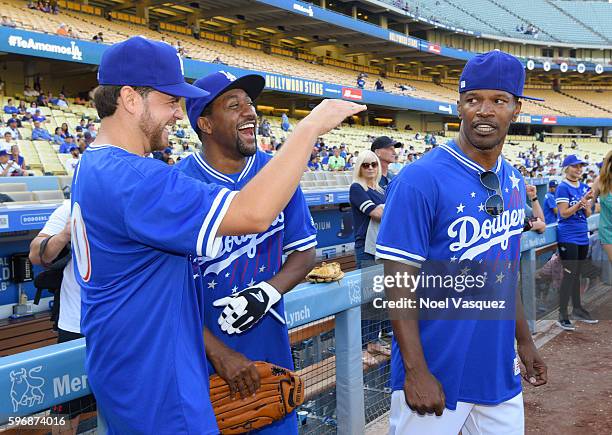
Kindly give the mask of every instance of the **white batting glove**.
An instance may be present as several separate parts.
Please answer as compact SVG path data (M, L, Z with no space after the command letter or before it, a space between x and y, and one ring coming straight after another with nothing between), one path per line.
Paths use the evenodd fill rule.
M213 302L213 306L218 307L226 306L219 317L218 322L222 330L229 334L242 333L249 329L263 317L270 309L273 305L281 299L281 294L271 285L267 282L263 281L241 291L232 296L220 298Z

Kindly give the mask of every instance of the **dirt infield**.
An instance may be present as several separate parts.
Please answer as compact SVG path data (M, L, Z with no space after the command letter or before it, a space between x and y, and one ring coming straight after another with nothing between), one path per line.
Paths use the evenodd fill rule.
M604 320L594 326L579 322L575 331L562 333L544 345L540 351L548 366L549 381L547 385L537 388L524 384L525 426L527 434L552 434L569 435L612 434L612 320ZM611 319L609 311L612 298L612 293L604 304L592 312L600 318Z

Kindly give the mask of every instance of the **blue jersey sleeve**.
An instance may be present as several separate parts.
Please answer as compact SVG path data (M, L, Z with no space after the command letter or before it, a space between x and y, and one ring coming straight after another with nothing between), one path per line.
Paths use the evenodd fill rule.
M352 207L358 210L362 213L367 216L376 208L377 204L372 200L368 194L361 185L357 183L353 183L350 187L349 194L349 200Z
M283 241L283 254L288 255L295 250L302 251L312 248L316 246L316 229L311 215L306 203L302 190L299 186L290 201L284 210L285 226Z
M434 225L436 193L436 188L431 177L408 166L388 187L387 197L377 241L376 258L401 262L415 266L419 266L427 259L429 252L430 239Z
M555 198L555 200L556 204L565 203L569 203L570 201L570 194L568 186L564 183L560 183L556 191Z
M181 255L191 254L210 258L214 257L220 248L221 238L217 236L217 230L236 192L227 189L217 185L203 183L188 176L178 170L170 170L160 165L160 170L151 171L138 182L126 202L125 211L125 223L129 236L144 244Z

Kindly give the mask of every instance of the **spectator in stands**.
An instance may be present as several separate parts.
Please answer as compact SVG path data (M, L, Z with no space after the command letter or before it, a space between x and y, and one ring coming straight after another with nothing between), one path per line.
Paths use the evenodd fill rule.
M18 111L19 114L23 114L27 112L27 105L25 101L24 100L20 100L17 107Z
M289 121L288 117L286 113L282 113L281 120L281 128L283 131L288 132L291 126L289 122Z
M558 219L557 214L558 211L556 201L556 196L555 194L558 184L557 180L551 180L548 184L548 191L545 196L544 206L543 208L545 219L546 225L556 223Z
M260 125L261 135L264 137L270 137L271 133L271 127L270 123L267 119L263 119Z
M40 232L30 243L29 258L32 264L43 266L46 270L54 266L61 272L61 283L59 292L54 298L54 305L59 305L59 310L57 322L58 344L84 337L80 333L81 303L80 288L75 278L71 253L70 201L67 200L53 212ZM52 413L66 414L71 421L72 433L76 434L79 423L81 413L95 411L95 402L92 394L56 406L52 409Z
M10 133L13 140L14 139L15 140L22 139L21 134L18 129L17 124L18 120L11 118L8 122L8 126L4 129L4 133Z
M38 110L38 106L36 102L34 101L30 103L30 106L26 111L34 116L35 115L37 110Z
M15 106L14 106L12 98L8 98L7 103L4 107L3 109L5 114L9 114L18 113L18 108Z
M86 147L88 147L95 139L88 130L83 135L83 139L85 147L85 148L81 149L81 150L83 153Z
M160 158L163 162L168 163L168 162L171 157L173 151L171 147L168 147L163 150L163 151Z
M357 269L364 267L374 262L374 252L367 246L370 252L366 252L366 241L370 221L380 222L384 210L385 194L379 183L381 175L379 159L374 152L365 150L356 158L353 173L353 182L349 190L349 199L352 209L354 221L355 243L355 256ZM375 244L376 235L373 230L369 236Z
M10 132L5 132L3 135L3 139L0 143L0 150L3 150L9 153L13 144L14 144L13 141L12 136Z
M366 84L364 77L363 77L361 73L357 78L356 83L357 87L360 89L364 89Z
M340 156L340 149L334 146L333 150L333 154L328 160L328 171L343 171L345 167L346 163L345 159Z
M76 168L76 167L80 161L81 154L78 146L74 145L70 147L69 151L71 155L71 158L70 158L65 161L65 165L69 173L73 173Z
M381 176L379 180L381 188L386 189L393 176L388 170L390 164L395 162L397 158L397 154L394 148L401 148L403 145L399 142L392 139L387 136L380 136L374 140L371 146L371 150L376 154L379 160Z
M87 131L91 136L94 140L96 138L97 134L96 127L94 123L92 122L93 123L89 123L87 127Z
M599 233L599 238L610 262L612 262L612 151L609 151L605 157L600 169L599 175L595 181L593 187L593 195L594 201L599 200L600 208Z
M16 113L12 113L10 118L9 118L6 123L8 127L9 126L12 124L15 124L15 127L18 128L22 128L22 123L17 114Z
M14 28L16 27L16 25L11 19L4 15L2 15L0 23L0 26L2 26Z
M0 177L15 176L23 175L23 172L16 161L10 160L10 154L4 149L0 149Z
M32 113L26 112L20 121L22 124L22 126L24 122L28 124L25 125L31 125L33 121Z
M66 154L70 152L71 147L75 145L73 136L68 136L64 138L64 142L60 145L59 152L59 153Z
M26 170L25 158L20 154L20 150L18 145L14 144L16 145L12 145L11 150L11 155L10 160L16 162L19 167L24 171Z
M382 81L379 77L375 83L375 87L376 91L384 91L384 86Z
M559 215L557 230L557 237L559 252L564 268L564 273L561 286L559 306L559 319L557 323L563 330L574 330L575 326L569 319L568 310L569 300L571 296L573 308L572 316L575 320L579 320L589 323L597 323L585 309L581 306L580 283L580 278L582 266L588 254L589 242L587 218L591 215L593 193L586 184L579 182L586 163L574 155L568 155L563 161L564 179L557 188L556 199Z
M61 129L60 127L56 127L53 134L52 139L53 144L57 145L61 145L64 141L64 139L61 134Z
M67 27L65 23L61 23L56 31L56 34L60 36L68 36L68 32Z
M311 171L318 171L322 169L321 165L319 161L319 157L315 155L316 156L311 156L311 158L307 165L308 169Z
M54 141L53 136L43 127L42 126L40 121L34 121L34 127L32 131L32 140L39 140Z
M57 106L62 107L68 107L68 103L66 99L64 94L60 93L58 98L55 103Z
M72 38L77 39L79 38L79 36L78 32L74 30L70 27L68 29L68 36Z
M63 139L65 139L69 136L71 136L71 133L69 132L69 128L67 124L68 123L62 123L61 128L60 135L61 135Z
M94 42L99 43L103 43L104 41L103 37L103 33L102 32L98 32L98 34L94 35L92 39Z
M535 186L526 183L526 195L528 200L525 206L526 217L523 232L528 231L534 231L542 234L546 228L545 217L537 195L537 190Z

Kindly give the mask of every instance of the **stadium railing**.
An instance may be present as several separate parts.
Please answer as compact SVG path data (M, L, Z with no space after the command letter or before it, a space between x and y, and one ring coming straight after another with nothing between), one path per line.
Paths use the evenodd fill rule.
M388 386L389 354L365 357L362 339L362 305L372 300L376 294L370 289L362 288L363 274L381 273L383 266L377 265L366 269L348 272L340 282L317 284L302 284L285 296L285 313L292 345L301 345L293 349L296 369L305 380L306 402L301 411L301 433L364 433L366 420L370 421L387 411L391 392ZM82 339L25 352L0 359L0 425L6 425L11 418L37 415L54 405L84 396L90 392L84 367L85 341ZM523 234L521 244L521 291L530 329L535 332L536 306L536 253L556 243L556 225L550 225L543 234L528 232ZM612 268L606 258L600 265L602 269L602 282L612 284ZM598 228L599 214L589 217L589 228L592 232ZM104 422L98 418L98 432L103 433Z

